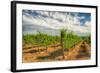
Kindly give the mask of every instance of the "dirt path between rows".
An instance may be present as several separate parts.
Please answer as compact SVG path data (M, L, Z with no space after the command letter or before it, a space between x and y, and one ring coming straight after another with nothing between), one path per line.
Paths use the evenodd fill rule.
M43 47L37 47L33 48L35 47L28 49L23 49L23 57L22 55L23 59L23 63L36 62L52 61L55 61L60 60L58 61L62 60L85 60L90 59L90 53L91 55L90 50L90 46L84 41L83 41L79 43L73 47L66 51L64 51L64 59L62 57L62 50L60 45L55 46Z
M83 41L81 42L75 46L71 49L70 48L69 52L65 52L65 59L70 60L84 59L89 59L90 57L90 46L85 42Z

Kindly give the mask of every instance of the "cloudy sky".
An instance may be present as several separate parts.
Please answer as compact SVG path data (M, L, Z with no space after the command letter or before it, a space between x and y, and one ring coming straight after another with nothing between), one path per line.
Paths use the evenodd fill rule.
M44 11L28 10L22 10L22 20L23 30L24 28L23 32L27 30L30 30L31 31L27 31L27 33L30 32L34 31L34 28L32 28L29 29L30 25L31 25L31 28L32 26L33 25L39 26L43 27L57 30L64 28L65 29L69 29L67 30L72 31L78 34L85 34L90 33L91 29L91 14L89 13L85 13L79 12L81 13L77 12L64 12L48 11ZM44 28L43 30L45 30ZM28 26L29 24L29 27Z

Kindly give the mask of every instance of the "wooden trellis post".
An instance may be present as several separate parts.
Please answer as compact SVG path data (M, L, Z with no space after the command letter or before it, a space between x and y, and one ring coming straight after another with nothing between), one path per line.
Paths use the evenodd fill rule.
M61 30L61 46L63 59L65 59L64 54L64 34L65 30Z

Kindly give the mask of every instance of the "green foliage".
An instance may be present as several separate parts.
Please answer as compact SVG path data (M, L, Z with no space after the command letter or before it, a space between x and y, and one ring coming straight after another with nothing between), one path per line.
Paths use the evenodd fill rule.
M76 35L72 33L67 33L64 38L64 48L65 48L67 49L72 47L83 40L82 39L81 37Z
M56 44L60 43L61 39L61 37L59 36L48 35L40 32L37 33L39 34L33 34L35 35L31 34L33 35L27 34L28 35L23 35L23 43L28 44L30 44L34 46L47 46L52 44ZM63 39L64 45L63 43L64 49L66 49L70 48L79 42L83 40L82 39L80 36L73 34L75 33L70 33L63 29L63 30L60 31L62 32L64 36L63 35ZM89 41L87 36L87 38L88 43Z
M76 44L82 41L82 38L74 33L73 32L69 32L65 29L61 29L60 31L61 33L61 37L62 35L61 40L63 37L63 45L64 49L68 49L72 47Z
M63 35L63 38L66 34L67 30L66 29L62 29L60 31L62 37Z
M26 44L31 44L37 46L35 45L40 46L47 46L47 45L59 43L59 41L60 37L58 36L53 36L42 33L38 32L40 33L33 35L24 35L23 38L23 42Z
M85 37L85 41L90 45L91 45L91 35L89 35Z

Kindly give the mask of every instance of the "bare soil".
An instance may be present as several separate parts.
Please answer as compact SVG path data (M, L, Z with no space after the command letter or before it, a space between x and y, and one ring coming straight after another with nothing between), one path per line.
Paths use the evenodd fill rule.
M24 47L22 55L22 62L24 63L39 62L54 61L60 60L58 61L62 60L60 61L65 60L86 60L91 58L91 48L90 50L91 47L84 41L83 41L79 43L74 46L68 50L65 50L64 53L64 57L63 59L63 54L61 46L58 44L50 45L48 46L32 47L24 49L26 48Z

